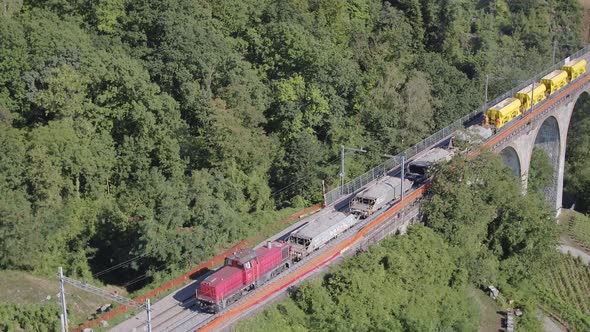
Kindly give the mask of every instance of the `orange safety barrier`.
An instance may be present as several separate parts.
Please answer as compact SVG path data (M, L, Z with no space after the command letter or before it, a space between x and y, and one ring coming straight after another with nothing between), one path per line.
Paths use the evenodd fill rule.
M410 194L402 201L398 203L368 224L353 237L336 245L325 253L306 263L302 269L294 273L286 280L278 279L271 283L268 288L262 290L246 300L240 306L230 310L202 327L199 331L214 331L220 328L222 324L260 303L276 292L285 288L300 278L316 270L329 262L338 256L352 245L361 239L361 237L394 214L414 199L422 196L430 185L429 182ZM526 122L533 116L538 114L548 107L552 105L564 95L572 91L590 79L589 75L564 89L553 98L547 101L543 106L528 114L518 121L509 129L499 134L483 145L485 146L491 146L511 133ZM482 151L479 149L469 154L468 158L473 158Z
M267 231L275 227L286 224L297 219L301 218L306 215L313 213L321 209L321 205L314 205L292 215L273 224L267 226L258 234L240 242L236 245L222 253L200 264L190 271L182 275L163 284L157 288L135 298L134 301L142 304L146 299L154 297L171 289L182 285L188 280L199 276L209 270L221 264L225 258L235 252L253 245L252 241L264 234ZM99 317L91 321L85 323L79 327L72 329L72 331L77 332L90 327L98 325L100 321L112 319L117 315L128 311L131 307L123 305L103 314Z

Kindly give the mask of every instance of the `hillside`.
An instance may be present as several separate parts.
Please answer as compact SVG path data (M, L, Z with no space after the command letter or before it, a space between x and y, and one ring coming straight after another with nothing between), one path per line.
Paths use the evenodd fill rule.
M25 308L33 308L39 306L48 306L56 309L60 308L59 283L57 277L49 278L34 276L28 273L7 270L9 271L0 271L0 302L0 306L10 305L14 305ZM69 319L72 325L84 322L100 307L110 302L100 297L80 290L67 284L65 290L68 307ZM126 296L124 290L120 288L106 287L107 290L113 291L117 290L121 295ZM0 324L9 322L11 317L3 317L0 313L0 320L5 320ZM60 322L57 316L55 322Z

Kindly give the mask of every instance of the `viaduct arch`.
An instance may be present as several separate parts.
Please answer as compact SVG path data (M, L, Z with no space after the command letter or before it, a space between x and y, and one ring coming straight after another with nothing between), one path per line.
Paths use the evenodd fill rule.
M553 102L537 114L532 115L525 123L516 128L507 136L492 146L492 150L500 153L504 162L521 181L523 190L527 191L529 174L531 167L531 157L535 148L541 149L547 153L550 163L554 170L551 184L543 190L548 204L559 214L562 202L566 147L567 143L567 136L574 108L580 96L584 93L590 93L590 77L584 77L582 83L577 87L566 88L552 96Z

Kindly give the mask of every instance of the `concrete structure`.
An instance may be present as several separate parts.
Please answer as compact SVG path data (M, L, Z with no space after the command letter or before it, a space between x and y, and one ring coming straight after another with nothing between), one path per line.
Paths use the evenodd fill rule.
M557 92L530 114L524 118L528 120L523 124L518 123L506 129L510 134L492 146L492 150L500 153L506 165L510 167L515 175L521 179L523 191L527 191L528 177L533 149L540 148L547 153L554 170L553 183L544 190L547 201L559 213L562 201L566 145L569 126L576 102L581 94L590 92L590 76L586 75Z

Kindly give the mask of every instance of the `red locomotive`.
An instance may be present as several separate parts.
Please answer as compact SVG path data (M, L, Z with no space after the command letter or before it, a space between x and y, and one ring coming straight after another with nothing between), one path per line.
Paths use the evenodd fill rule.
M196 294L198 305L201 310L216 313L239 299L242 295L255 288L263 284L291 266L291 245L283 242L268 242L267 245L257 249L245 249L233 254L225 259L224 266L203 280L200 284Z

